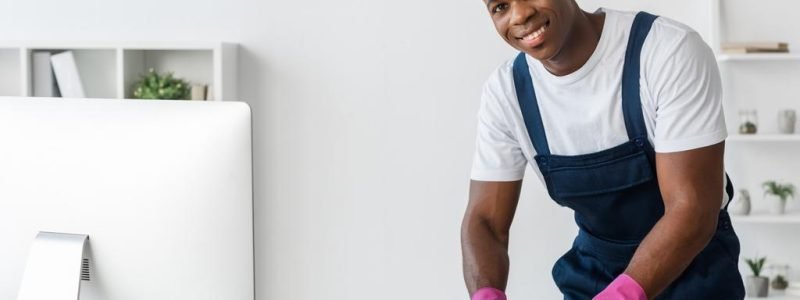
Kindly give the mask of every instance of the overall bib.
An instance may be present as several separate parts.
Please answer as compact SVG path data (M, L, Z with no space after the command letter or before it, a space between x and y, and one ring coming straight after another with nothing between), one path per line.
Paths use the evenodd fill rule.
M655 152L648 139L641 104L639 86L641 49L656 17L640 11L634 20L625 56L622 84L622 108L629 141L615 147L594 153L572 156L554 155L550 152L525 54L521 52L513 64L514 78L518 100L527 130L537 154L534 158L544 178L549 195L560 205L572 208L579 231L571 249L556 262L551 274L565 299L591 299L624 271L640 243L665 212L655 170ZM739 241L732 227L726 208L720 211L717 230L712 239L687 268L657 299L704 300L744 299L744 288L738 268ZM733 188L728 177L726 192L729 200L733 198Z

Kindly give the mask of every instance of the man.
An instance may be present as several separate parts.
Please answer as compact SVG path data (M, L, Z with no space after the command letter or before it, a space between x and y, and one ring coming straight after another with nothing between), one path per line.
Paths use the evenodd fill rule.
M603 9L593 13L582 11L574 0L483 0L499 34L510 45L522 53L499 68L489 79L483 92L469 202L462 226L463 274L472 299L504 299L509 266L508 251L509 231L515 211L526 164L530 164L557 204L574 209L579 232L571 249L556 262L551 274L566 299L744 299L744 290L738 267L739 243L725 210L734 190L724 172L723 160L726 129L721 106L721 84L714 54L695 31L678 22L644 13L634 13Z

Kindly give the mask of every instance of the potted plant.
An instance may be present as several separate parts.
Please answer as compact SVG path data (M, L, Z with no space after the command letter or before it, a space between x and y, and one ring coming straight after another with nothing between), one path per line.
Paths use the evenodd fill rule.
M771 285L773 289L778 290L784 290L789 287L788 286L789 284L785 277L781 275L777 275L772 281Z
M748 276L746 279L746 291L749 296L760 297L767 297L768 293L768 289L769 279L766 277L760 276L763 269L766 257L758 257L751 259L744 259L750 268L753 273L753 276Z
M191 88L188 82L178 78L174 78L172 73L167 73L163 75L157 73L152 67L146 75L141 76L140 80L135 83L133 89L133 96L137 99L151 99L174 100L190 100Z
M773 213L780 214L785 214L786 200L794 197L795 189L794 185L788 183L784 184L778 183L775 181L767 181L762 184L762 186L764 189L764 195L765 199L773 203Z

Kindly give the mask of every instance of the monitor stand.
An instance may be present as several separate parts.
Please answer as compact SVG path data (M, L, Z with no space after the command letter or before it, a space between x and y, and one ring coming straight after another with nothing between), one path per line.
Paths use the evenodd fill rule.
M31 247L17 300L75 300L79 299L80 284L81 280L89 280L89 269L88 260L85 256L85 249L89 239L88 235L46 232L40 232L35 239Z

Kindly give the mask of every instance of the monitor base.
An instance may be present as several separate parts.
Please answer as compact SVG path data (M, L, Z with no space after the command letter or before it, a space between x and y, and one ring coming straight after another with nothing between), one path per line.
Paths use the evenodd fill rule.
M77 300L79 296L81 279L89 280L88 265L88 259L84 257L87 243L89 239L88 235L46 232L39 232L31 247L17 300Z

